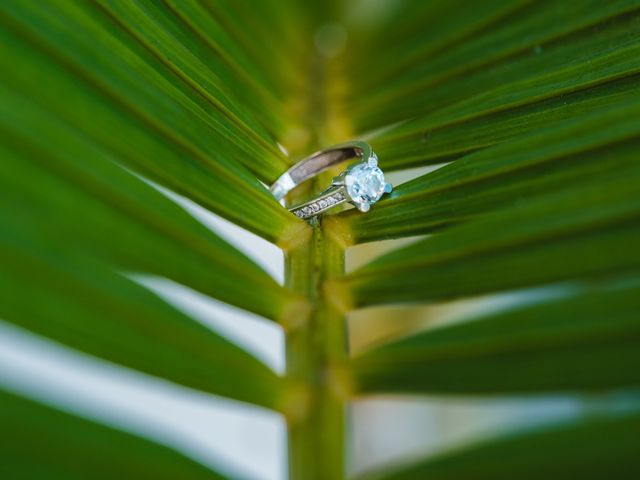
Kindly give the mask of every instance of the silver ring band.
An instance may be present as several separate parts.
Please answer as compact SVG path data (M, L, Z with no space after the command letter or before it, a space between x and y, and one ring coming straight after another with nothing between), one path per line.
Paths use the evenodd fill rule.
M353 141L346 143L337 145L317 152L307 157L294 165L277 179L270 188L271 192L277 200L281 200L289 192L307 180L308 180L331 167L352 159L357 157L364 158L368 158L372 153L371 147L365 142Z
M376 202L384 192L391 192L391 185L384 182L384 177L381 170L377 166L377 158L368 143L359 141L353 141L325 149L315 153L297 163L278 178L270 188L271 192L277 200L281 200L288 193L299 185L331 167L355 158L360 158L361 162L354 168L347 169L334 179L330 187L311 200L288 209L300 218L304 219L313 217L339 204L350 202L362 211L367 211L370 205ZM374 181L373 188L368 184L368 191L359 192L357 181L371 177Z

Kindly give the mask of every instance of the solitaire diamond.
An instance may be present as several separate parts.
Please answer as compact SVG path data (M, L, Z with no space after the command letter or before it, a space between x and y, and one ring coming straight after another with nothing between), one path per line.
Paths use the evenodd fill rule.
M369 210L370 206L378 201L385 192L388 193L391 191L391 184L385 182L383 171L377 165L377 158L374 153L366 163L361 163L348 170L345 177L345 184L348 194L353 202L360 211L365 212Z

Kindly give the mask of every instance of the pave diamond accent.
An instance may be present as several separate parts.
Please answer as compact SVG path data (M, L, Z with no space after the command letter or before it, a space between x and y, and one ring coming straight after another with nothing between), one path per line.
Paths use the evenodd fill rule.
M308 204L293 211L294 214L299 218L304 219L312 217L325 210L347 199L342 191L338 191L328 196L318 199L313 202Z

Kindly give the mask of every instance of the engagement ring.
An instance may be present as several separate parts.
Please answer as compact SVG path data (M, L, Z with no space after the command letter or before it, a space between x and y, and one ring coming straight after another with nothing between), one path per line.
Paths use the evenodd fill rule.
M311 218L342 203L349 202L362 212L367 212L384 194L392 192L392 185L385 181L384 174L378 166L378 158L366 142L354 141L348 143L337 145L315 153L299 162L278 178L270 188L271 192L277 200L281 200L289 192L305 181L310 179L329 168L333 166L358 157L361 161L349 167L339 175L334 178L331 185L325 190L312 199L288 209L301 219Z

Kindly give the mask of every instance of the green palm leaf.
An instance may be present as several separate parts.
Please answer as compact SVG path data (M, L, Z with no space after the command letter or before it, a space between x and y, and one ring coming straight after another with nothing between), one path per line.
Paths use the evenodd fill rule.
M471 320L458 325L432 330L382 346L357 358L354 366L357 382L362 392L424 392L481 393L574 390L597 390L637 385L640 381L637 346L640 330L637 320L637 300L640 290L635 287L608 291L588 290L567 298Z
M584 111L580 112L580 118L558 122L552 127L521 136L516 140L478 151L431 173L417 178L396 188L391 197L382 201L370 215L363 216L350 212L344 215L344 227L350 231L356 242L429 233L450 225L464 222L485 213L497 210L563 189L579 188L586 183L598 184L601 179L623 177L627 168L634 168L640 123L628 121L640 115L637 92L627 98L612 105L599 105L598 112L586 116Z
M171 479L179 477L186 479L223 479L224 477L165 447L132 435L74 417L6 392L0 392L0 417L3 427L3 434L0 440L3 456L0 472L4 478L99 479L125 478L131 476L142 479Z
M367 102L368 107L385 114L384 119L379 125L374 124L376 116L366 111L358 116L367 118L366 128L384 126L393 121L414 117L444 105L437 99L435 105L431 100L439 97L438 86L451 92L458 99L469 99L437 111L434 123L468 120L472 114L478 115L506 109L576 90L578 86L585 87L615 78L617 71L623 76L627 68L637 71L637 56L625 54L627 48L635 49L637 36L622 37L620 43L615 45L611 64L606 51L612 44L607 44L600 58L598 48L592 49L593 34L587 28L606 28L608 21L617 21L617 16L625 14L634 15L639 5L633 0L623 0L604 3L593 0L564 5L547 2L542 6L532 3L493 24L487 24L481 34L470 37L421 60L417 68L412 68L405 77L399 76L386 87L393 92L386 100L383 96L384 90L378 92L379 103ZM564 53L555 57L555 43L561 38L565 39L561 48L568 48L577 36L575 47L585 59ZM536 47L546 50L550 46L543 65L537 60ZM495 75L488 85L476 81L475 72L480 76ZM466 77L465 88L457 91L450 83L461 80L462 75ZM499 73L501 64L509 70L506 77ZM618 32L626 32L624 24L612 27ZM591 62L603 62L591 69ZM576 63L567 65L568 57Z
M582 278L597 278L637 271L640 266L640 258L634 247L640 239L640 205L637 194L640 184L638 164L629 171L609 182L599 181L549 195L490 215L390 253L341 279L332 281L330 288L349 290L356 306L423 300L439 300Z
M3 59L14 67L2 79L13 95L25 95L101 147L109 151L133 169L237 222L273 240L286 235L286 227L296 223L296 219L282 210L269 194L239 163L239 159L279 158L280 165L286 165L274 142L266 147L264 136L246 135L248 126L222 103L223 92L217 92L218 103L211 104L212 96L178 81L166 65L137 43L130 41L104 12L87 2L65 2L49 5L51 12L34 2L6 3L3 27ZM105 45L98 43L87 44L86 38L104 39ZM274 177L282 169L275 164L270 175ZM66 19L64 24L54 22L60 14ZM47 78L47 84L40 83L39 78ZM125 131L126 137L117 133Z
M9 0L0 5L0 318L84 353L200 391L276 410L287 421L290 479L345 479L345 406L355 398L378 394L532 394L629 390L638 388L640 231L640 1L630 0L557 2L448 0L383 2L363 7L355 3L252 0L59 0L48 2ZM162 447L4 393L0 395L3 451L0 472L11 478L216 478L216 474ZM639 425L635 415L576 422L496 440L396 470L374 472L370 478L510 478L516 476L606 478L630 472ZM402 184L365 215L350 209L303 223L271 196L267 187L295 161L320 148L356 139L369 141L386 170L443 165ZM449 326L410 333L351 357L347 349L346 313L364 307L404 303L431 304L523 290L536 289L536 300ZM240 347L181 312L133 280L137 275L163 277L281 326L286 340L287 373L279 376ZM176 204L175 193L282 248L285 258L284 286ZM353 244L428 234L353 270L345 271L345 250ZM325 188L335 170L289 195L290 204ZM71 462L67 446L80 452Z
M75 348L111 361L197 389L272 408L280 408L283 382L267 367L235 345L175 310L141 287L95 263L84 261L74 261L64 257L56 259L34 254L20 245L20 240L3 238L0 244L3 269L0 275L0 315L6 320Z
M455 452L384 475L361 477L389 480L409 480L426 478L443 479L506 479L516 477L527 479L536 479L546 475L570 478L576 475L586 479L599 479L614 476L636 475L637 467L633 461L637 452L635 442L640 419L637 415L625 415L618 418L595 419L522 435L511 435L463 451ZM602 442L606 438L616 438L616 442ZM523 464L529 467L523 470Z
M258 267L149 186L113 163L109 154L55 122L48 113L36 108L14 96L5 95L2 109L7 114L2 121L7 148L3 148L3 179L7 186L2 192L5 222L2 228L13 234L21 234L45 250L55 247L57 251L73 250L74 255L83 250L102 257L123 269L140 271L167 276L213 296L275 319L280 318L290 295ZM66 139L65 150L50 150L50 145ZM25 125L22 120L26 115L29 123ZM67 243L69 238L74 238L73 244ZM19 211L14 205L23 205ZM22 118L15 118L18 111Z

